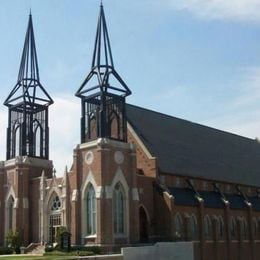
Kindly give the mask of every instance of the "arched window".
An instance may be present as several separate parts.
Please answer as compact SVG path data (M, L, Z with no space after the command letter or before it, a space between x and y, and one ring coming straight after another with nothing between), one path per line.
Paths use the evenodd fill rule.
M223 239L224 237L224 224L223 217L221 216L219 216L217 221L217 225L218 235L220 239Z
M21 134L21 126L18 124L17 124L14 126L13 141L14 156L18 156L20 154L20 150Z
M183 233L183 223L182 218L180 214L181 213L177 213L174 218L175 230L175 237L176 239L180 239L182 237Z
M115 139L119 138L120 133L118 132L120 132L119 127L119 118L116 112L114 111L112 111L109 116L109 122L110 130L110 134L111 138L115 138Z
M190 238L194 240L197 236L197 219L195 215L191 215L190 220Z
M126 208L125 203L125 194L122 185L119 183L117 183L114 189L113 194L113 213L114 233L117 234L124 234L125 232L125 212Z
M49 205L48 217L49 231L49 242L52 243L56 242L56 237L58 230L62 225L61 211L62 207L61 202L59 197L54 193L54 194L51 199Z
M96 197L94 188L92 184L89 184L86 193L86 202L87 220L87 235L92 235L96 234Z
M13 228L13 219L14 215L13 217L14 203L14 199L11 195L10 198L8 200L8 230L12 230Z
M204 235L206 238L210 238L211 236L212 230L212 226L210 218L207 214L205 217L204 215Z
M256 218L253 218L252 220L253 234L254 239L258 239L258 224Z
M97 138L98 133L97 132L98 130L97 121L96 117L94 113L91 113L90 117L89 115L89 120L88 135L89 139L93 139L92 140Z
M34 152L34 156L38 156L38 157L42 155L43 137L43 132L42 128L40 124L37 120L34 120L33 123L33 138L34 148L33 146Z
M230 221L230 233L231 239L234 239L236 236L236 228L237 230L236 222L233 216L232 218L231 216Z
M248 227L247 222L245 218L242 218L240 222L240 226L241 238L242 240L245 239L243 240L247 239Z

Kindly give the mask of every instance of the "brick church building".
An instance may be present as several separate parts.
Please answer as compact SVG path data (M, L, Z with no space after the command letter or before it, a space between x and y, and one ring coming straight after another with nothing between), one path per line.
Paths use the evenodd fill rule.
M17 230L25 247L31 243L53 243L59 228L64 227L72 234L72 244L81 245L98 245L106 247L163 241L194 241L195 259L260 259L260 141L236 135L125 103L127 97L132 93L114 67L112 54L103 7L101 4L90 72L76 93L81 103L81 117L79 114L81 133L81 140L73 152L73 163L70 169L65 170L63 177L56 177L49 155L49 140L48 107L54 102L40 82L32 19L30 14L17 82L4 103L8 108L7 149L6 160L0 162L0 245L5 244L5 237L9 230Z

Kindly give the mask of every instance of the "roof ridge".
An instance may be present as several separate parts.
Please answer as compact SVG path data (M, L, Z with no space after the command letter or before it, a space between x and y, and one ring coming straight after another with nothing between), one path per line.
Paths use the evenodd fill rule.
M127 103L127 104L125 105L130 106L143 110L147 110L146 111L150 112L170 118L175 119L192 124L201 127L215 131L234 136L242 139L246 139L254 142L257 143L256 140L256 139L245 136L230 132L210 126L205 125L192 121L185 119L180 118L175 116L170 115L147 108L142 107L135 105Z

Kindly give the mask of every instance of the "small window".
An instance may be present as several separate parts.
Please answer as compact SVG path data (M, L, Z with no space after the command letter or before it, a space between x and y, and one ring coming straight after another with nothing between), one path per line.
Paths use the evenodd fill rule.
M197 233L197 229L198 231L197 226L197 219L195 215L192 215L190 218L190 237L192 240L196 239L198 234Z
M212 229L210 217L207 215L204 217L204 235L206 238L210 238L211 236L211 231Z
M256 218L254 218L252 219L253 229L253 233L254 239L258 239L258 224Z
M175 228L175 233L174 235L176 239L180 239L182 237L183 223L181 215L178 212L175 216L174 220Z
M58 196L57 196L53 199L52 204L51 210L54 211L62 209L61 208L61 204L60 200Z
M217 222L218 224L218 234L220 239L223 239L224 237L224 223L222 215L221 217L220 215Z
M176 177L176 187L180 187L181 185L181 181L179 177Z
M237 227L236 226L236 222L233 216L232 218L231 216L230 221L230 233L231 239L234 239L236 236L236 231Z
M230 192L231 190L231 185L227 184L229 185L226 185L226 192Z
M248 231L248 227L247 222L245 218L242 218L241 222L240 223L241 239L243 240L247 239Z
M208 190L208 183L209 182L205 181L203 183L203 190L206 190L204 191Z

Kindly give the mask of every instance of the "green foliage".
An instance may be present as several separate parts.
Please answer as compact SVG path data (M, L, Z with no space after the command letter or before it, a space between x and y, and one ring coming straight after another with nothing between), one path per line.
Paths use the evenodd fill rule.
M72 246L71 249L71 251L89 251L94 253L95 254L100 254L101 252L101 248L97 246L86 246L88 247L84 246Z
M66 227L64 226L60 226L57 230L55 240L55 242L57 242L60 246L61 242L61 234L68 231Z
M13 253L13 249L10 247L0 247L0 255L8 255Z
M50 252L54 251L54 248L50 246L46 246L45 248L45 252Z
M6 242L7 246L12 248L15 249L19 248L20 246L19 232L17 231L9 230L9 231L6 236Z

